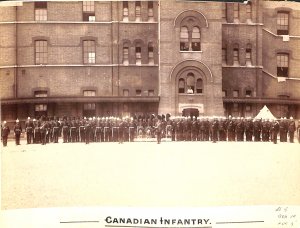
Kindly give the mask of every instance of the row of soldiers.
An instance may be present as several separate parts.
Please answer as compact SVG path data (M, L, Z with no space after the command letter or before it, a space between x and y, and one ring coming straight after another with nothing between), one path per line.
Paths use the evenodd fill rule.
M281 142L286 142L289 140L293 144L296 127L295 120L291 117L290 119L282 118L278 120L260 119L224 117L173 117L169 114L165 115L154 115L143 117L142 116L131 118L103 117L83 118L67 117L59 118L55 117L51 118L43 117L36 119L28 118L25 124L25 128L27 144L36 143L44 144L52 142L57 144L59 137L62 137L64 143L73 142L84 142L88 144L90 142L117 142L122 143L125 141L133 142L136 137L143 138L152 138L156 137L159 144L162 138L169 138L173 141L210 141L214 142L221 141L262 141L266 142L271 141L277 143L278 134ZM17 119L14 129L16 144L20 145L20 136L22 133L22 127ZM2 130L3 144L7 146L7 137L9 133L8 126L4 123Z

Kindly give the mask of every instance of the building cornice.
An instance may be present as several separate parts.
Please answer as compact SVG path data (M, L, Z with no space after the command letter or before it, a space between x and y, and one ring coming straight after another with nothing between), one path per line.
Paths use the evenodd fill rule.
M21 98L5 99L1 99L0 101L1 105L8 104L15 104L34 103L84 103L91 102L95 103L116 102L159 102L160 98L159 96L134 96L129 97L111 96L105 96L85 97L73 96L71 97L68 96L64 97L43 97L35 98L37 97L32 98L32 97Z

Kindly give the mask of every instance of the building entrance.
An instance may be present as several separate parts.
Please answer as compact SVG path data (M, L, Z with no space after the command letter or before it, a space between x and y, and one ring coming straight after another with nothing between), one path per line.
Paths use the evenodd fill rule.
M189 117L198 117L199 115L199 110L195 108L186 108L182 110L182 116Z

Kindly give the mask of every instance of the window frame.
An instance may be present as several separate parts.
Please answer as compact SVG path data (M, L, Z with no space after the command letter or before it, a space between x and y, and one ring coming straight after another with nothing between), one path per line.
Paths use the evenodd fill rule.
M89 40L87 39L82 41L83 53L83 64L89 65L96 64L96 41L94 40ZM90 54L94 54L94 57L91 57ZM93 43L93 45L88 45L91 43ZM94 52L90 52L93 51L94 49Z
M46 40L35 40L35 65L44 65L48 64L48 41ZM41 45L42 44L44 45Z
M290 19L289 21L290 13L287 11L279 11L278 10L276 19L277 31L277 35L289 35L289 27ZM280 17L281 14L284 17ZM284 23L286 20L287 24ZM284 24L281 24L282 23Z
M48 16L47 9L48 5L47 2L34 2L34 10L35 16L34 14L35 21L46 21L48 20Z
M278 52L280 53L277 53L276 58L277 73L277 77L289 77L289 53L282 52Z

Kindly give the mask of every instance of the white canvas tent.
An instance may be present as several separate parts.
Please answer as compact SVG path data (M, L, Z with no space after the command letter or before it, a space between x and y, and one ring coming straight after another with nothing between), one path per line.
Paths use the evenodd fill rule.
M254 119L264 119L275 120L277 119L271 112L265 104L263 108L262 108Z

